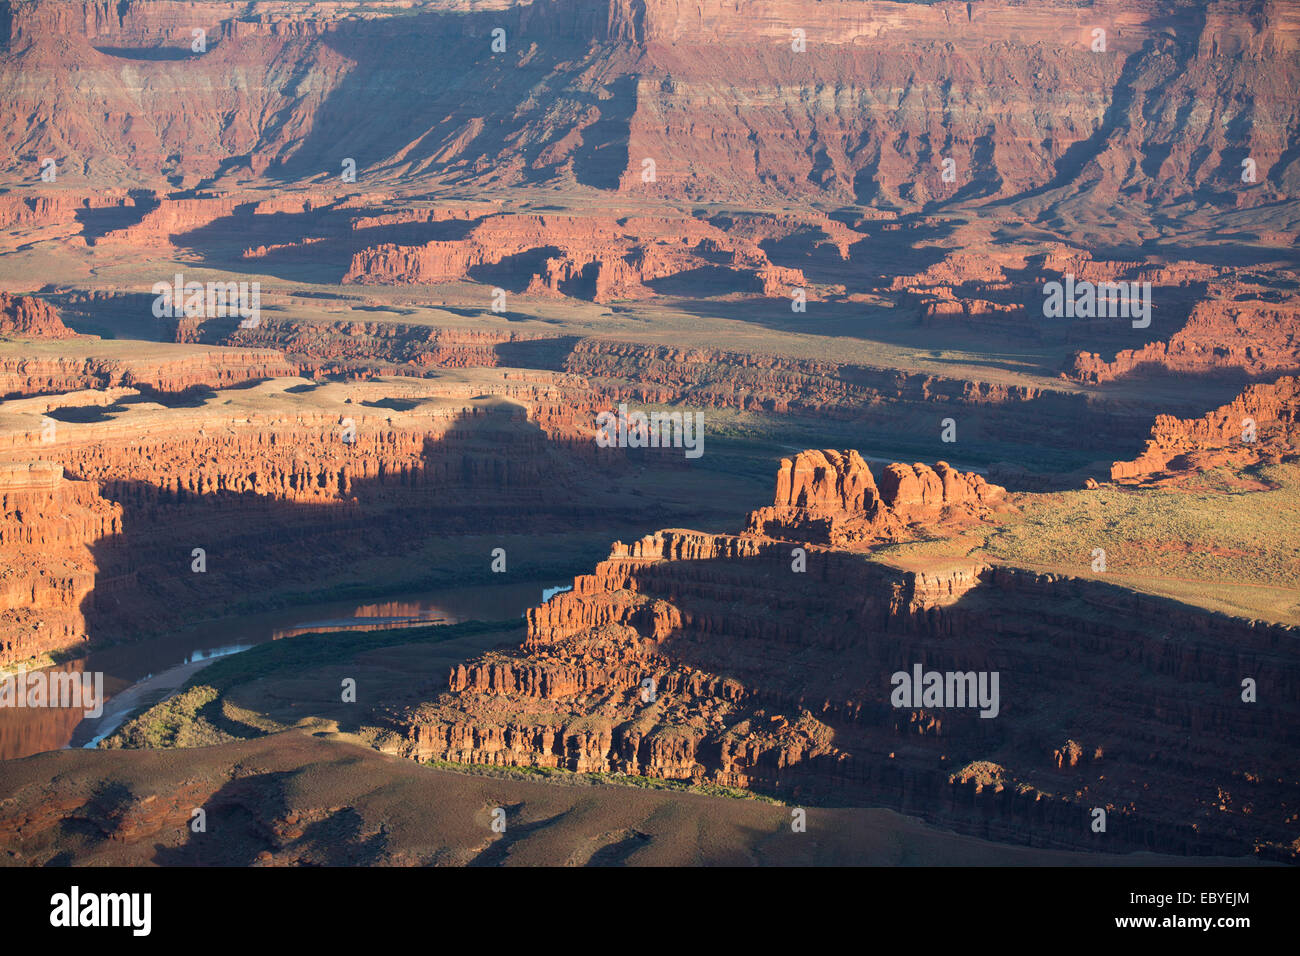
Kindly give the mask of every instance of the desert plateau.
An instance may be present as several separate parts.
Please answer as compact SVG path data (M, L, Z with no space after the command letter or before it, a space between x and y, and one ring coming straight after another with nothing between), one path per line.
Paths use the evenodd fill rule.
M4 867L848 867L1289 870L1300 857L1300 1L1275 0L0 0L0 826Z

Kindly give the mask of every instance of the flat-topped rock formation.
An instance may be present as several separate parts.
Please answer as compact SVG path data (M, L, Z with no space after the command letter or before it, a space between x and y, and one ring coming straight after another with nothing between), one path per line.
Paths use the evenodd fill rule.
M907 534L910 525L974 517L989 513L992 505L1004 496L1005 488L990 484L977 474L956 472L945 461L934 465L893 463L884 467L878 483L867 464L856 451L803 451L792 459L782 459L778 473L774 506L751 513L747 529L750 533L830 544L843 547L899 538Z
M665 530L612 548L608 559L528 615L528 635L518 651L491 653L451 668L443 695L390 716L407 757L504 766L534 766L752 787L794 801L864 801L888 805L964 831L1037 845L1295 858L1289 808L1295 791L1281 764L1293 737L1299 687L1294 660L1295 629L1234 619L1098 582L956 560L908 571L841 549L768 537ZM857 452L813 452L782 462L777 499L783 507L823 513L857 510L873 500L918 503L944 501L944 481L932 484L907 465L876 486ZM999 677L996 699L896 701L897 674L916 670ZM1241 701L1241 677L1254 675L1271 688L1268 708ZM982 485L949 472L949 500L980 499ZM1090 829L1095 806L1109 812L1104 840Z
M726 295L743 292L784 296L808 283L800 270L774 266L756 242L734 237L700 220L602 216L526 216L505 214L484 219L461 240L433 241L418 247L382 245L357 254L343 280L347 283L435 283L469 279L492 281L496 276L514 291L586 298L597 302L650 297L656 282L691 271L718 274L704 281L708 293Z

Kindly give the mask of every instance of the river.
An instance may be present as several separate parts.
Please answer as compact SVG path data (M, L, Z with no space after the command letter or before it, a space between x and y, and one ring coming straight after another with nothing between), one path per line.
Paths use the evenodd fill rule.
M92 746L115 729L135 707L153 704L171 694L212 659L240 652L273 639L316 631L365 631L432 624L451 624L469 620L500 620L517 617L561 589L539 581L416 592L368 602L346 601L300 606L201 624L157 638L106 647L43 670L51 672L102 672L105 701L102 716L89 719L81 708L36 707L0 707L0 761L73 746Z

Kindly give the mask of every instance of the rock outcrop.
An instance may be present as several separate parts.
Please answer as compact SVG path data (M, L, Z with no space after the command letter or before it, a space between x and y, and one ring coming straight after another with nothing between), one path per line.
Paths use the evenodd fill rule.
M19 295L15 296L0 292L0 335L6 335L45 339L60 339L76 337L76 333L64 325L56 309L44 301L35 297Z
M93 606L97 571L91 545L122 532L123 507L103 497L94 482L68 479L59 465L42 461L16 464L0 463L0 668L75 646L87 637L86 616ZM112 589L107 582L99 581L105 593Z
M1075 356L1069 375L1090 385L1107 382L1135 373L1168 372L1204 375L1245 375L1255 378L1300 370L1300 305L1293 301L1264 301L1238 296L1229 300L1221 290L1216 298L1196 304L1186 324L1166 341L1155 341L1141 348L1121 351L1109 362L1094 353L1080 353Z
M212 337L196 325L182 324L178 329L179 339L205 341L211 337L229 345L277 350L306 375L423 375L437 369L512 366L560 370L565 352L572 343L571 338L486 329L444 329L398 323L348 321L329 323L300 323L268 316L254 329L239 329Z
M776 267L758 245L695 219L598 216L526 216L504 214L483 219L462 240L433 241L417 248L384 244L357 254L343 280L347 283L440 283L474 278L483 281L499 281L516 291L540 295L569 295L599 302L650 297L656 283L689 272L696 273L695 293L723 295L742 293L784 296L808 283L799 270Z
M1300 450L1300 377L1282 377L1273 383L1249 386L1233 401L1197 419L1182 419L1168 415L1158 416L1142 454L1133 461L1115 461L1111 468L1111 480L1143 482L1200 472L1215 465L1226 464L1242 467L1294 457Z
M771 537L810 541L842 547L862 546L881 540L896 540L906 535L910 526L980 516L1004 495L1005 488L989 484L979 475L957 472L944 461L935 465L890 463L883 470L878 484L858 451L802 451L794 459L782 459L777 477L775 504L750 514L747 532Z
M96 244L111 245L116 244L145 247L170 245L173 237L199 229L233 213L240 204L240 200L218 197L176 199L164 198L137 221L121 228L110 230L96 240Z
M528 638L516 652L493 652L451 669L442 696L390 716L409 757L503 766L533 766L751 787L793 800L882 803L965 832L1036 845L1296 858L1290 811L1295 789L1280 761L1295 733L1300 674L1294 664L1295 629L1233 619L1105 584L959 560L907 571L844 550L803 542L805 562L792 561L792 541L667 529L612 549L608 559L528 615ZM945 491L912 468L901 467L873 489L864 461L853 453L808 452L782 465L777 499L783 507L840 512L878 500L938 503ZM898 701L898 677L918 670L999 678L1000 695L965 698ZM1239 695L1242 675L1268 680L1275 706L1244 704ZM979 485L950 473L951 496L980 496ZM1090 828L1095 806L1109 812L1104 844Z

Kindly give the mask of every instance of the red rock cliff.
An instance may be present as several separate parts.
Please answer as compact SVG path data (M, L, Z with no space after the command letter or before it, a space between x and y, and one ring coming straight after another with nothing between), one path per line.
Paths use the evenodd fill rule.
M1003 496L1005 490L974 474L957 472L944 461L935 466L892 464L885 466L878 484L859 452L825 451L803 451L793 459L782 459L777 477L775 505L750 514L748 531L775 537L820 541L841 546L864 545L880 539L893 540L908 535L908 525L978 515Z

